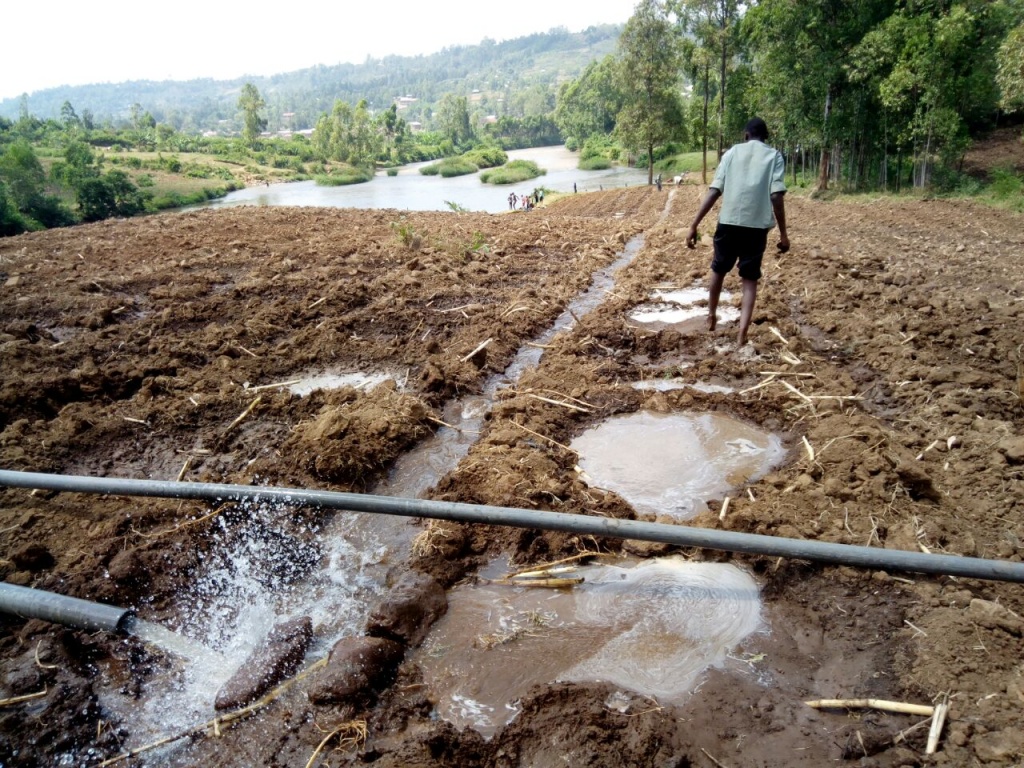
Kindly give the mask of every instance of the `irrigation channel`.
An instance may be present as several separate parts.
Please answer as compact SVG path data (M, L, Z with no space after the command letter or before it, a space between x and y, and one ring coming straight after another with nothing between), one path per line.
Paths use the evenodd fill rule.
M533 684L563 680L605 680L632 691L670 701L686 696L706 666L721 663L730 649L763 626L757 584L749 574L731 565L691 563L670 559L595 565L579 570L584 582L571 591L458 587L449 596L450 609L414 656L435 696L438 715L460 726L473 726L487 737L515 716L517 698ZM352 512L337 515L315 531L320 550L312 552L277 534L274 520L287 512L288 502L257 494L240 502L244 515L215 521L214 536L233 542L213 552L202 575L181 596L177 634L145 622L132 622L136 634L185 660L146 681L142 704L108 689L100 703L131 730L130 749L209 719L219 690L277 624L308 616L316 632L306 658L323 658L338 639L362 633L374 600L385 592L388 576L406 559L415 528L399 517ZM779 439L724 417L706 414L660 423L642 420L620 424L615 433L581 435L581 464L597 485L616 489L639 509L660 510L679 521L698 513L699 502L763 474L785 457ZM488 380L481 395L455 400L444 411L445 427L398 460L388 478L371 491L373 496L418 498L464 458L500 389L514 385L525 370L539 363L545 344L598 306L614 285L616 272L629 264L644 245L641 234L628 241L614 263L594 275L589 288L573 300L550 328L520 350L506 370ZM643 475L635 487L617 487L617 477L636 475L638 467L668 466L661 475ZM517 638L515 657L481 654L480 649L505 643ZM688 457L689 467L668 464L668 456ZM330 384L330 379L317 379L298 392ZM492 563L483 574L499 573L507 563ZM654 295L654 301L672 302L671 295ZM681 433L684 444L671 442Z

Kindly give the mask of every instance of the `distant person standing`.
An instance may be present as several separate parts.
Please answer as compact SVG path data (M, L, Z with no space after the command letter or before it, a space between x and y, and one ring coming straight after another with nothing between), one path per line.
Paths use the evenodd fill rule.
M686 239L687 247L693 249L696 245L698 225L712 208L719 197L723 198L714 239L714 254L711 264L712 274L709 289L708 331L714 331L717 323L717 307L725 276L738 262L742 286L741 315L737 340L740 347L746 344L748 331L752 318L768 232L778 223L779 231L778 250L784 254L790 247L785 219L784 198L786 190L784 182L785 163L781 153L767 145L768 130L764 120L754 117L746 124L744 143L733 146L723 155L707 194L692 223Z

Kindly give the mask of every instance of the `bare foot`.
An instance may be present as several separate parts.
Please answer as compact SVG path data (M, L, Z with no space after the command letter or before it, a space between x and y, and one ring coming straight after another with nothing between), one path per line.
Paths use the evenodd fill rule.
M710 332L715 332L717 324L717 319L716 315L709 315L706 319L705 323L706 325L706 329Z

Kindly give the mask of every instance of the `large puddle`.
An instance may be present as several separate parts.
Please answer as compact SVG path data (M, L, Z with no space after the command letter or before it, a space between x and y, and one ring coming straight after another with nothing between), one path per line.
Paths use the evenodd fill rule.
M655 518L664 516L684 521L707 509L706 501L721 498L733 489L760 478L781 462L785 454L780 438L732 417L719 413L680 413L666 414L641 411L614 417L585 432L570 444L579 455L579 464L589 478L590 484L618 493L640 513Z
M528 588L490 582L456 587L449 593L449 609L413 659L421 668L439 716L459 727L473 727L488 738L519 712L518 702L533 685L559 681L606 682L626 691L653 697L660 703L681 703L695 687L706 669L725 663L728 652L761 627L761 605L757 584L747 572L727 564L695 563L672 557L625 565L593 565L578 569L585 581L571 589ZM494 579L505 573L504 563L494 563L480 575Z

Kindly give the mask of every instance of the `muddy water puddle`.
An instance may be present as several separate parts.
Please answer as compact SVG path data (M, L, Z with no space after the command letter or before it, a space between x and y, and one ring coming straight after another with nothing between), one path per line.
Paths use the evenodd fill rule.
M707 315L707 288L696 284L682 289L655 290L651 295L650 302L636 307L629 315L629 319L643 325L650 330L672 329L684 333L699 331L704 328L704 322ZM732 293L722 290L716 316L720 325L738 321L740 314L739 309L731 305Z
M707 394L729 394L736 391L734 387L722 383L712 382L689 382L679 378L659 378L640 381L632 383L632 388L643 391L655 391L664 392L682 389L690 389Z
M592 485L618 493L642 515L686 520L707 509L706 501L721 498L735 488L758 479L782 462L785 452L780 437L722 413L679 413L665 414L640 411L636 413L613 417L577 437L570 446L579 453L579 463Z
M440 717L459 727L473 727L488 738L519 713L518 702L534 685L561 681L609 683L623 690L655 698L659 703L679 703L691 693L708 667L723 665L730 651L763 625L757 584L747 572L728 564L694 563L675 557L639 562L621 561L582 567L577 572L586 580L572 589L528 588L490 582L507 571L506 562L497 561L481 572L482 583L461 585L450 592L448 614L439 621L415 657Z
M364 390L370 389L386 381L399 380L394 374L383 372L363 372L357 371L349 372L325 371L316 373L304 375L287 382L286 386L291 393L300 396L305 396L318 389L337 389L348 387Z

